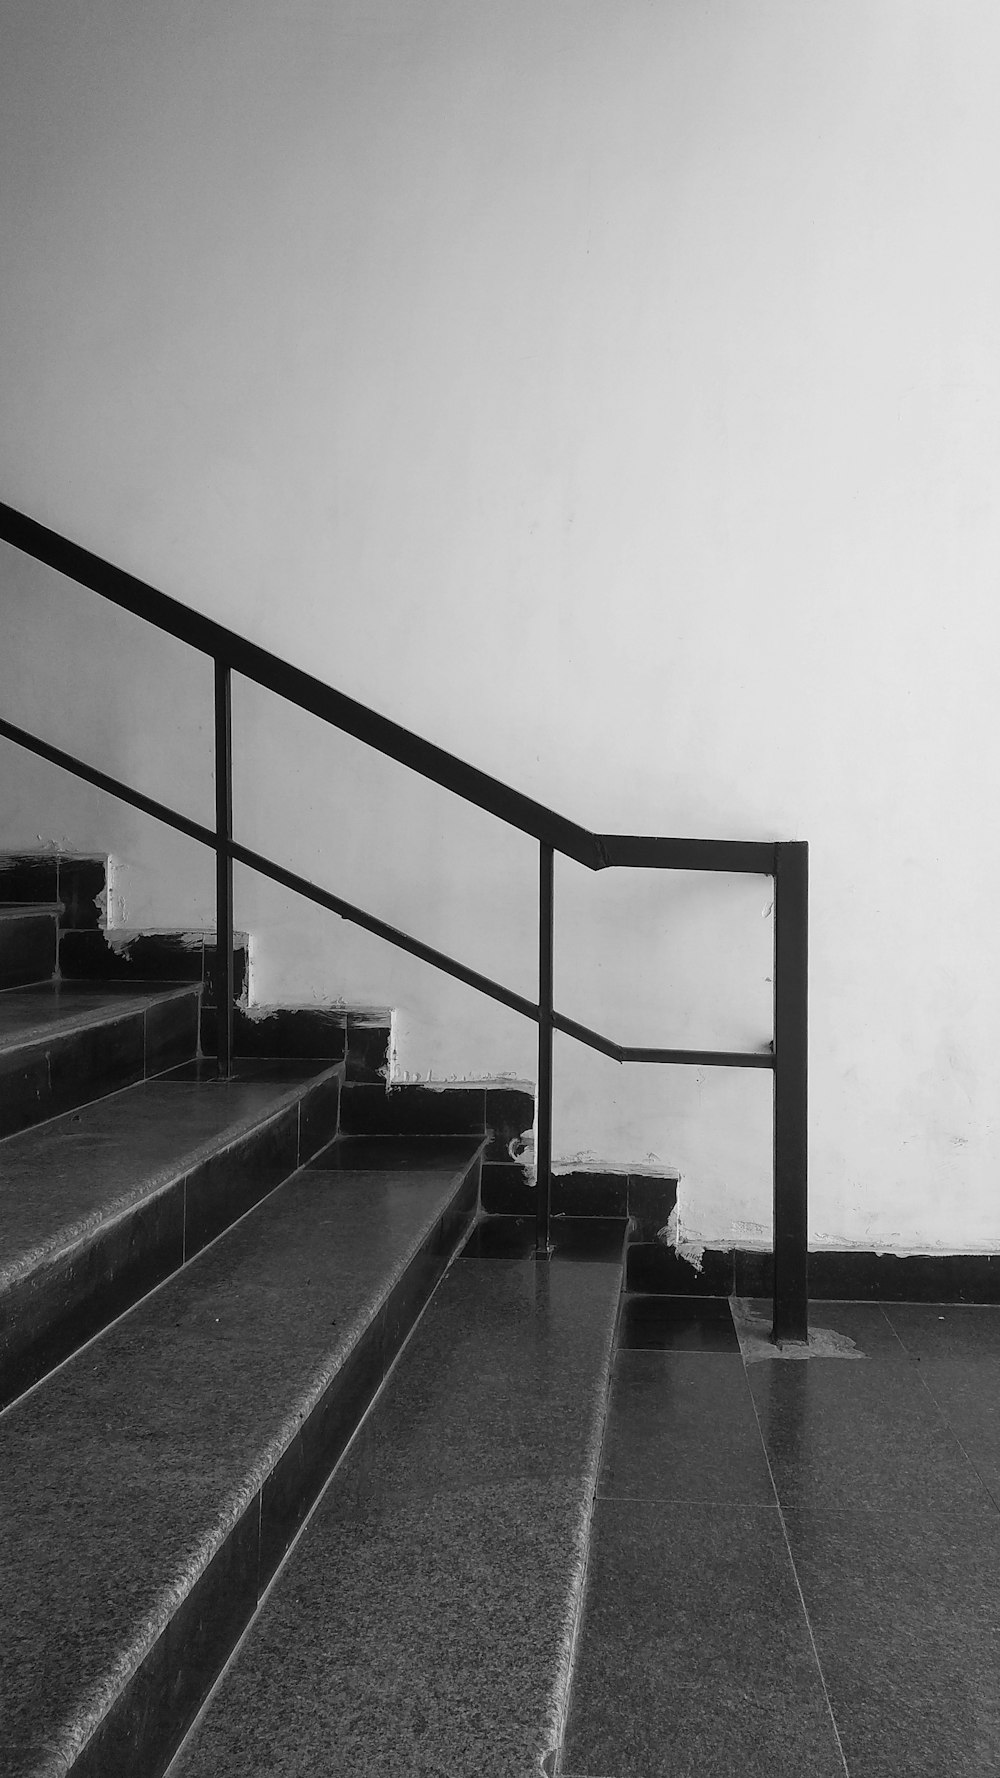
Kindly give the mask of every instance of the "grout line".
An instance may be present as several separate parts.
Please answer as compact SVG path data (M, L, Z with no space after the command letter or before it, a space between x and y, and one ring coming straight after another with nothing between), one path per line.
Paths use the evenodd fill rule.
M747 1370L747 1365L744 1359L744 1373L749 1397L769 1474L792 1572L834 1736L846 1778L851 1778L838 1726L829 1693L804 1593L792 1551L785 1514L780 1500L768 1451Z
M583 1559L574 1583L575 1599L571 1599L572 1620L568 1637L564 1635L561 1663L562 1669L561 1696L554 1700L553 1743L543 1757L542 1772L560 1774L578 1653L586 1611L595 1523L598 1511L599 1485L608 1425L611 1392L625 1292L625 1266L623 1253L618 1303L615 1311L604 1386L601 1425L588 1499L585 1504L582 1531Z

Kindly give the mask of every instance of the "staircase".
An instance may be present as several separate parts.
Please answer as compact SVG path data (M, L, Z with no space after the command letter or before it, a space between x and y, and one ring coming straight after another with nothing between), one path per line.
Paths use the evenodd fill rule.
M526 1774L551 1768L563 1720L622 1277L625 1217L556 1218L551 1261L535 1262L531 1221L481 1212L482 1170L505 1164L486 1120L489 1094L388 1096L369 1054L352 1073L352 1054L240 1056L232 1080L221 1082L201 1043L211 1028L210 971L191 981L67 978L79 913L67 884L34 873L0 909L0 1630L0 1772L7 1778L143 1778L260 1773Z

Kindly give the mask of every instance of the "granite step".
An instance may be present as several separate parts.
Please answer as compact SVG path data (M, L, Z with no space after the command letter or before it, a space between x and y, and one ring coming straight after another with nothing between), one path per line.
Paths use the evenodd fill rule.
M4 989L0 994L0 1137L5 1137L193 1058L197 1052L199 984L118 984L111 990L106 984L57 981Z
M56 967L60 906L55 904L46 906L21 903L0 903L0 990L51 979Z
M438 1290L216 1689L169 1770L169 1778L238 1778L261 1771L304 1778L371 1778L392 1773L528 1778L547 1769L560 1742L593 1507L622 1274L625 1220L608 1220L602 1241L567 1218L550 1261L535 1261L521 1219L481 1222Z
M343 1064L240 1063L235 1080L220 1083L211 1063L193 1061L0 1141L0 1225L5 1230L0 1262L0 1407L4 1406L196 1253L336 1135Z
M152 1778L161 1773L257 1606L258 1601L475 1213L482 1141L424 1145L408 1166L380 1167L378 1144L349 1167L320 1163L298 1170L215 1242L0 1416L4 1509L0 1522L0 1732L5 1778Z

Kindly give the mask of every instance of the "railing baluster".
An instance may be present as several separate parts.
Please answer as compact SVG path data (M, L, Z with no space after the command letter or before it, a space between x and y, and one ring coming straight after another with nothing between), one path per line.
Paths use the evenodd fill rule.
M553 928L554 854L552 845L541 843L540 848L539 906L539 1002L538 1025L538 1088L536 1178L536 1254L548 1254L550 1250L549 1237L551 1170L553 1017Z
M774 1195L773 1211L774 1285L772 1338L776 1341L808 1339L808 1122L808 845L804 842L781 842L776 845L774 915Z
M217 1067L220 1080L232 1078L234 1005L233 938L233 896L232 821L231 671L228 665L215 660L215 782L216 804L216 983Z

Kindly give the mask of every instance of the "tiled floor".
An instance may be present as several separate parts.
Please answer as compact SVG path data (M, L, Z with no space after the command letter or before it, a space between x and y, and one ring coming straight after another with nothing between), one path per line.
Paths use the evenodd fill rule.
M559 1772L563 1778L866 1778L981 1778L1000 1771L1000 1307L814 1302L811 1322L851 1338L864 1359L755 1360L742 1355L727 1299L626 1298L614 1368L582 1622Z

